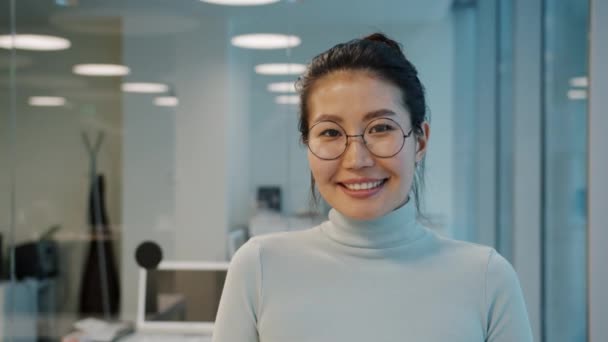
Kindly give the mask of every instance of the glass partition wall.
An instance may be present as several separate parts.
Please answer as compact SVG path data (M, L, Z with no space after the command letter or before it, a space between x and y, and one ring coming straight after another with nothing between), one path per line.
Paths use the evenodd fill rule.
M298 129L299 102L293 83L313 56L336 44L380 30L402 43L407 56L416 65L426 90L432 130L428 154L424 208L430 228L446 236L493 245L511 261L518 242L512 228L518 213L513 204L517 179L513 168L517 159L515 117L518 63L512 59L520 44L513 33L519 23L513 1L464 1L384 0L376 3L364 0L323 2L279 0L243 1L237 6L215 1L8 0L0 3L0 139L0 267L0 340L58 340L75 329L75 323L85 318L135 321L138 309L140 263L150 262L160 247L163 262L215 262L220 269L248 237L275 232L307 229L326 219L328 204L311 202L307 148L301 143ZM585 339L585 217L586 61L587 3L544 1L544 46L535 47L544 54L543 78L543 186L535 190L542 192L543 242L533 253L543 257L543 334L546 341L581 341ZM491 104L477 95L491 93ZM479 61L480 56L494 56L492 60ZM574 311L579 319L568 320Z
M247 236L308 228L325 219L327 204L310 204L310 172L297 129L298 101L293 84L310 58L335 44L381 30L403 43L406 53L419 68L433 113L435 138L429 156L427 207L438 231L454 235L450 173L444 173L458 163L451 156L452 85L454 41L450 0L440 1L429 7L424 1L336 1L325 4L305 1L267 1L259 5L229 6L207 1L2 1L0 18L0 66L1 70L0 115L0 231L4 238L5 266L9 248L16 253L10 268L16 276L12 281L2 280L2 299L12 298L14 306L2 308L3 340L57 340L74 330L75 322L86 317L134 320L137 314L139 266L134 255L145 241L160 246L163 261L227 261ZM17 37L9 40L11 22L16 24ZM15 94L15 108L10 108L10 94Z
M16 95L15 78L17 70L29 61L22 56L17 55L17 50L10 48L1 48L0 53L0 311L0 339L4 340L4 332L9 325L15 325L16 321L10 312L14 311L14 303L5 294L14 278L10 261L8 247L14 238L15 202L15 173L14 162L16 157L15 148L15 125L16 121L15 102ZM0 4L0 10L3 14L0 20L0 30L4 35L3 39L5 44L13 38L16 24L13 9L14 3L7 1Z

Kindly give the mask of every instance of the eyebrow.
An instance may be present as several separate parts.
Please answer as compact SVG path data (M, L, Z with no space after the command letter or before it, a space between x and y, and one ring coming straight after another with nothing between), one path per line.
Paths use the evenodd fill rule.
M381 109L366 113L364 117L363 116L363 121L369 121L380 117L389 116L394 116L397 114L391 110L387 109ZM323 114L318 116L314 123L322 121L334 121L338 123L342 123L343 119L339 116L331 114Z

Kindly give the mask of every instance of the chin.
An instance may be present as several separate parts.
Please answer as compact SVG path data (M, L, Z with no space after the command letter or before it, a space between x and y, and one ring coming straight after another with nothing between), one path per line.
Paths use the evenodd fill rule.
M353 205L343 209L335 208L344 215L350 218L358 220L373 220L385 215L387 212L384 210L373 208L367 206L363 208L359 208L358 206Z

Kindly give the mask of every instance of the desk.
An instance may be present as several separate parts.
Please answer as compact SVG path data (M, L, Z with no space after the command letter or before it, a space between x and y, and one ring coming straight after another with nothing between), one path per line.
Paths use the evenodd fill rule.
M119 342L211 342L211 336L184 335L174 334L162 334L140 333L135 333L124 337L119 340Z

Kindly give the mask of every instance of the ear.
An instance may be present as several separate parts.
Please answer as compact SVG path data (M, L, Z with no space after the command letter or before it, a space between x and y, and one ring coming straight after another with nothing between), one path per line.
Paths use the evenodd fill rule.
M416 162L420 162L424 158L426 151L428 147L428 143L430 135L430 124L426 121L421 124L422 134L416 136Z

